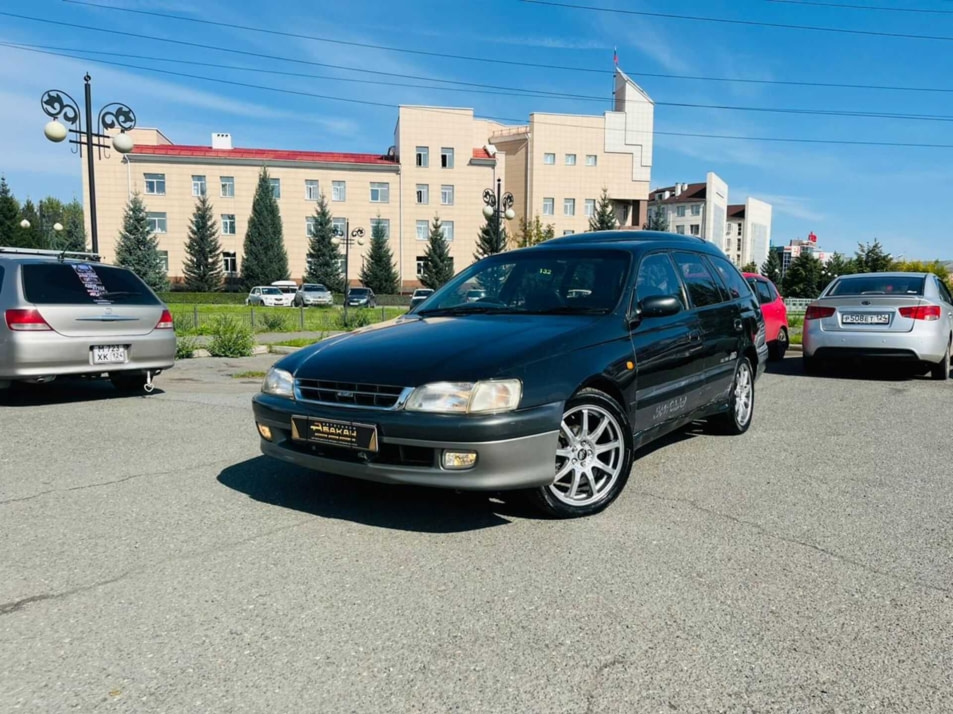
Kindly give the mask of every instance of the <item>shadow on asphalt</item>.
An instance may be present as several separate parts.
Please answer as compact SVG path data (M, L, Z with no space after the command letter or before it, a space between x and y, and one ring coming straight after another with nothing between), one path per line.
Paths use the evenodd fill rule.
M434 533L457 533L504 525L510 522L505 516L536 519L540 517L519 493L459 492L442 489L382 484L326 474L298 467L264 456L260 456L226 468L218 477L219 482L260 502L317 516L351 521L377 527L398 530Z
M157 387L151 395L140 393L133 394L116 389L108 379L60 379L44 384L35 384L13 383L9 388L0 390L0 405L7 407L26 407L123 399L140 398L163 394L163 390Z
M822 365L818 375L807 375L804 371L800 353L777 361L767 362L766 373L787 376L806 377L810 379L822 379L829 378L874 381L896 381L931 380L926 370L909 365L893 363L862 363L851 361L833 362Z

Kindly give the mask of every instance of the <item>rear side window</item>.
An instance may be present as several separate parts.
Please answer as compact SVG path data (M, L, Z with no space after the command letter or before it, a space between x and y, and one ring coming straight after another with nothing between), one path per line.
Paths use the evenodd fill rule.
M874 295L924 295L925 278L916 276L876 275L867 275L856 277L841 277L832 287L827 296Z
M732 299L743 297L747 297L751 295L751 291L743 276L733 265L726 260L716 257L710 257L710 260L719 274L724 284L727 288Z
M680 270L684 282L688 290L690 299L694 307L704 307L722 302L724 298L721 287L701 256L688 253L675 253L673 257Z
M761 304L765 304L773 302L776 298L775 292L771 284L763 280L751 279L748 281L758 298Z
M953 304L953 297L949 290L943 282L937 277L937 283L940 294L942 299L949 304ZM2 286L2 268L0 268L0 286Z
M22 272L24 297L28 302L39 305L50 304L84 305L99 304L138 305L157 305L161 303L142 281L132 271L98 264L43 263L22 265Z

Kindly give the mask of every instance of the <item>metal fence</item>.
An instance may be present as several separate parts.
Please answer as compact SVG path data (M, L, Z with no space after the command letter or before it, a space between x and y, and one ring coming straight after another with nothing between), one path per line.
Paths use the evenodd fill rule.
M785 298L784 302L789 312L802 313L806 311L807 307L814 300L803 298Z

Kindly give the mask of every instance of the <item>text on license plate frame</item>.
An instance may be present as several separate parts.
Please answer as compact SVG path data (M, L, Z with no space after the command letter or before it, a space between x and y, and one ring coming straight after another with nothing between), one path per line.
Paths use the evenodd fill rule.
M377 452L379 448L377 425L296 415L291 418L292 438L295 440L341 447L360 451Z
M891 320L891 313L844 313L842 316L842 324L857 325L889 325Z
M91 347L92 363L97 365L102 364L122 364L128 362L128 352L125 345L96 345Z

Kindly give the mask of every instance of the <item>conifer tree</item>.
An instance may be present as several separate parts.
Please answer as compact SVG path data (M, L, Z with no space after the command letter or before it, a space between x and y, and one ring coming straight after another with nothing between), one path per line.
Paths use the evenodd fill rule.
M494 212L486 221L479 232L476 250L474 254L474 259L479 260L506 250L507 240L506 230L502 219Z
M0 246L12 247L16 239L19 221L19 205L3 176L0 176Z
M158 241L149 223L145 206L139 194L135 193L129 200L124 212L123 223L116 246L116 261L117 265L131 269L154 291L164 291L168 286L166 270L160 253Z
M782 267L778 251L771 247L769 251L767 259L761 266L760 273L769 280L773 282L776 286L780 286L781 280L781 269Z
M657 196L649 210L648 215L648 221L644 227L647 230L666 232L669 230L669 225L665 210L660 200Z
M365 264L360 273L360 278L363 285L371 289L377 294L396 294L398 290L398 283L399 277L394 265L392 252L388 244L384 225L379 216L373 223L370 247Z
M17 247L39 249L44 249L48 248L40 223L40 216L34 203L28 198L21 208L14 240ZM24 227L19 224L24 220L28 222L28 226Z
M66 206L64 210L65 224L60 248L65 251L70 251L83 252L87 250L86 234L84 224L83 208L75 198L71 203Z
M194 292L213 292L221 290L224 275L218 231L211 204L206 194L198 198L191 220L186 250L187 255L183 270L183 274L187 290Z
M615 230L618 225L613 207L606 188L603 188L595 212L589 221L589 230L594 231Z
M244 242L244 250L241 268L242 283L249 289L257 285L267 285L278 280L285 280L289 278L288 256L284 245L282 225L278 203L274 196L267 170L262 168L257 185Z
M443 234L443 229L439 216L435 216L431 224L428 244L425 253L422 273L420 279L421 283L428 288L435 289L439 288L452 278L454 273L452 257L450 255L448 242Z
M326 197L322 193L318 201L309 239L309 244L306 259L307 268L304 278L305 282L323 284L333 292L342 292L344 287L341 269L341 255L339 249L333 242L335 236L332 216L327 203Z

